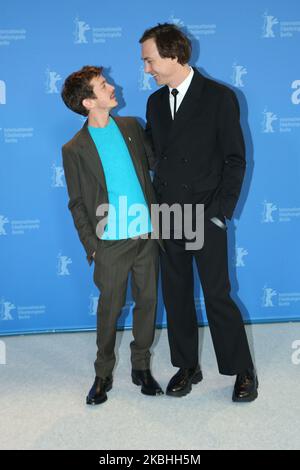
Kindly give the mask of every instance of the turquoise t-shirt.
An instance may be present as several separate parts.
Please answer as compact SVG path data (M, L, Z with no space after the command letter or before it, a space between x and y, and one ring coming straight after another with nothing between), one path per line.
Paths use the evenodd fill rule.
M101 238L103 240L115 240L131 238L153 231L148 207L130 155L127 146L121 133L115 121L110 117L108 125L103 128L88 126L88 129L98 151L104 171L108 193L109 208L107 225Z

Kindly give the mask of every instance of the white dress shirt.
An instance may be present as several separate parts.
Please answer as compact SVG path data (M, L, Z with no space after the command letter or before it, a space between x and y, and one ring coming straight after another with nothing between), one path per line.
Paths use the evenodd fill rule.
M190 72L189 74L182 83L178 86L175 88L179 91L176 97L176 112L177 112L188 89L192 80L194 73L194 71L192 67L190 67ZM169 95L170 107L173 120L174 118L174 96L170 92L174 89L169 87Z

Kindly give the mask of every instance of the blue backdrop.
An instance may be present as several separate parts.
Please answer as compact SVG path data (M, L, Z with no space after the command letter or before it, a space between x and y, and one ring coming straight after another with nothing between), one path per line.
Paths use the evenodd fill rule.
M138 40L145 29L160 22L174 22L188 31L194 46L192 64L198 66L201 72L232 87L238 96L247 148L247 172L240 200L234 218L229 224L229 260L233 296L237 301L247 322L300 320L299 243L300 213L300 152L300 80L299 57L300 31L300 4L298 0L254 0L250 2L211 0L174 0L145 2L116 0L110 3L93 0L86 2L79 0L50 2L11 0L2 3L0 22L0 149L1 165L0 188L0 332L4 334L39 331L94 329L97 302L99 293L93 282L93 267L88 266L67 206L68 199L61 157L61 147L83 124L82 118L66 109L60 98L60 89L66 76L85 65L105 65L107 78L115 84L120 105L117 111L118 115L134 115L144 122L146 99L156 88L155 82L144 74ZM206 322L202 296L197 275L195 281L196 304L200 322ZM131 327L132 300L130 290L119 325ZM157 324L165 324L165 315L160 293Z

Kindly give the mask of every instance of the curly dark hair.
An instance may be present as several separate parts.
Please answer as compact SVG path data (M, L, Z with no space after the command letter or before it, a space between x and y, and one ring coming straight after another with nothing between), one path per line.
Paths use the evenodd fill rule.
M76 113L86 116L88 115L88 111L81 102L87 98L96 98L91 85L91 81L92 79L101 75L103 67L93 66L84 66L78 71L74 72L66 78L61 93L62 98L66 106Z
M141 44L149 39L154 39L160 56L163 58L177 58L179 63L182 65L187 64L191 56L192 48L190 39L176 26L174 24L164 23L165 24L160 24L145 31L139 41Z

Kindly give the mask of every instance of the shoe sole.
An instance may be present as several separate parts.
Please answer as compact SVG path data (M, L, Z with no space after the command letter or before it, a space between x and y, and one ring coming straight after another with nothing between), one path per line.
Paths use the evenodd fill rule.
M104 398L96 400L92 399L89 399L89 397L86 398L86 404L89 405L98 405L103 403L108 400L106 399L109 397L105 396ZM109 384L107 388L106 387L106 392L110 391L112 388L112 384L113 383Z
M256 391L251 395L247 397L243 398L239 398L233 395L232 400L234 402L243 402L245 403L254 401L258 396L258 392Z
M194 375L192 379L184 390L176 392L168 391L166 391L166 395L176 397L181 397L185 396L190 393L192 389L192 385L196 385L197 384L203 380L203 377L202 372L198 372L198 373Z
M143 395L154 396L162 395L165 393L161 390L157 392L151 393L150 393L146 391L142 388L141 389L141 393L145 394ZM134 384L138 386L142 386L142 385L141 381L133 377L132 378L133 385Z

